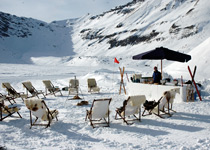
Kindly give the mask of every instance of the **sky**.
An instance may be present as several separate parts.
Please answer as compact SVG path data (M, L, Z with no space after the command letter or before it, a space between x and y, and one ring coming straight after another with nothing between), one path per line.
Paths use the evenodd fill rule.
M129 2L133 0L0 0L0 11L14 15L21 17L29 17L47 22L51 22L54 21L81 17L89 13L93 15L99 14L110 9L120 5L127 4L125 3Z

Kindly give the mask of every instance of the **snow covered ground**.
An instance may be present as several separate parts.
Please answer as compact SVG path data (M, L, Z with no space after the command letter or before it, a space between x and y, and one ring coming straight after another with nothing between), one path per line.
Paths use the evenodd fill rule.
M86 106L75 106L80 100L67 100L68 96L68 91L62 91L64 96L48 96L45 100L49 108L59 110L58 122L53 122L50 128L38 127L34 127L30 128L29 112L23 103L21 99L17 100L17 105L21 107L20 112L23 119L11 118L6 119L0 123L0 146L9 149L178 149L182 150L203 149L209 149L210 144L210 140L209 136L210 132L210 113L209 109L210 105L210 97L208 93L202 96L203 102L198 101L194 102L175 103L174 108L177 112L170 118L162 119L154 115L143 117L141 122L136 122L132 125L127 125L120 120L114 120L116 107L122 106L123 100L129 96L124 94L118 95L119 90L120 76L118 66L122 67L122 64L114 64L112 60L112 63L103 65L97 62L93 65L85 66L51 65L37 65L5 64L1 64L0 77L0 82L10 82L15 89L20 92L24 91L22 84L23 81L31 81L36 89L44 90L44 86L41 80L50 79L54 85L61 87L68 86L69 80L76 76L80 82L80 87L82 92L79 96L90 103ZM88 121L85 121L86 109L90 109L93 99L104 98L113 98L110 107L111 115L110 113L111 122L109 128L103 127L93 129L90 125ZM87 91L87 78L95 77L101 90L100 94L89 94ZM128 76L134 73L140 67L146 67L144 66L129 67L125 69ZM5 89L1 88L0 93L6 93ZM144 70L150 72L153 69L149 68ZM48 58L49 63L55 59ZM125 76L125 83L128 81Z
M117 10L105 13L91 20L89 15L83 17L78 20L55 22L47 24L31 20L31 25L26 18L22 18L24 25L28 22L32 29L29 28L32 35L25 39L11 35L10 38L5 37L0 40L1 57L0 70L0 83L8 82L19 92L25 91L21 83L25 81L31 81L35 88L44 91L44 85L41 80L51 80L54 85L62 88L69 85L69 80L76 76L80 82L80 97L89 102L88 106L77 106L78 100L71 101L66 99L73 97L73 95L68 97L68 91L62 91L64 96L48 96L45 100L49 108L59 110L58 122L53 122L52 126L46 129L43 127L34 127L30 128L29 112L21 99L17 99L17 105L21 108L20 112L23 118L22 119L8 118L0 123L0 148L15 149L109 149L152 149L207 150L210 146L210 113L209 109L210 105L210 82L208 66L209 62L209 54L208 49L210 41L209 34L209 9L203 6L208 6L209 1L200 1L194 0L190 1L158 1L149 1L129 6L130 10L136 10L128 16L116 14ZM170 118L162 119L154 115L143 117L141 122L135 122L131 125L127 125L120 120L114 120L116 106L120 107L128 95L123 94L119 95L120 81L120 76L119 67L125 67L125 72L129 77L134 73L140 73L144 76L151 76L155 64L160 68L160 60L155 60L135 61L131 59L134 54L143 52L163 45L166 47L182 51L191 55L193 59L186 63L175 63L171 61L163 60L163 65L164 77L170 76L179 80L182 75L185 81L191 80L187 68L188 64L193 69L197 64L197 71L195 77L196 82L202 83L201 93L203 101L196 100L195 102L174 103L174 108L177 112ZM136 45L121 46L110 49L106 38L100 42L96 39L91 40L85 35L97 34L101 30L103 36L112 35L117 31L116 39L122 40L137 32L148 33L153 30L157 30L164 31L160 37L163 41L152 41L148 43L144 42ZM101 98L113 98L110 107L110 115L111 121L109 129L101 127L93 129L88 121L85 121L86 109L90 109L93 100ZM87 92L87 78L95 78L102 91L98 94L91 94ZM197 32L191 37L183 39L179 37L192 25L195 25ZM172 27L177 28L180 33L171 37L168 32ZM15 17L10 21L19 23L20 19ZM120 61L120 64L114 64L114 56ZM121 21L125 25L116 29L116 27ZM1 93L6 94L5 89L0 88ZM124 76L125 85L128 82L126 76ZM137 30L136 27L142 28L146 30ZM15 32L19 27L11 31ZM136 24L132 22L139 20ZM123 9L125 11L129 11L129 9ZM143 11L148 9L148 13ZM165 16L162 20L160 16ZM142 18L139 14L143 14Z

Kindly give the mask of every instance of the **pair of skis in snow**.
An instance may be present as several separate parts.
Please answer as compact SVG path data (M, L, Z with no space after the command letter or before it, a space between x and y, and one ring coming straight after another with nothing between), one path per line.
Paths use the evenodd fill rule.
M193 75L190 68L188 65L188 68L190 75L192 79L192 81L196 89L196 91L199 97L200 101L202 101L202 99L199 92L196 84L194 78L197 67L195 66L193 73Z

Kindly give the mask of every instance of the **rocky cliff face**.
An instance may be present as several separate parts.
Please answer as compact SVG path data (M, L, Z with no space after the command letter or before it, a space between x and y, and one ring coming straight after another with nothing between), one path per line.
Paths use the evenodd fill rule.
M0 23L1 21L0 28L0 36L1 38L6 37L11 37L16 36L14 37L26 38L33 35L32 34L31 29L36 28L38 29L42 27L48 26L49 30L50 28L46 23L36 20L22 17L18 17L14 15L7 14L2 12L0 12Z
M19 17L12 15L6 13L0 12L0 50L1 54L0 58L0 62L7 63L31 63L31 57L54 56L61 56L72 55L72 48L71 35L68 33L71 31L71 27L67 25L66 21L55 21L49 24L42 21L36 20L31 18ZM69 20L68 24L72 24Z

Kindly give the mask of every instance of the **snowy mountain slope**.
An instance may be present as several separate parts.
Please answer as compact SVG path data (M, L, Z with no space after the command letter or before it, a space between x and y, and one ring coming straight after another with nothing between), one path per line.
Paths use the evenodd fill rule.
M74 97L67 91L62 91L63 96L48 95L44 100L50 109L57 109L59 112L58 121L53 121L50 127L46 129L41 126L35 126L30 129L30 112L24 104L21 99L16 99L17 105L20 109L21 119L13 117L9 117L0 122L0 149L68 149L101 150L105 149L114 150L122 149L151 150L157 149L184 150L207 150L210 146L210 113L209 109L210 105L210 84L208 66L209 52L209 36L208 23L208 19L201 17L194 21L200 20L198 33L192 34L185 39L180 36L195 32L185 32L185 27L179 24L179 15L175 16L176 11L168 16L169 10L178 9L183 12L187 3L190 7L195 5L196 1L188 1L182 0L170 1L172 5L167 5L169 1L151 0L154 4L149 1L140 0L138 4L134 2L124 6L118 7L102 15L94 16L85 16L72 25L74 21L67 22L68 26L66 26L66 21L57 21L50 24L44 23L44 27L39 25L40 21L26 19L28 23L33 23L35 27L33 28L26 27L31 35L27 32L27 37L18 37L17 34L8 34L9 37L0 37L0 50L2 55L2 46L7 50L17 50L13 52L19 56L13 57L9 55L0 56L3 61L15 61L20 62L32 60L33 64L5 64L0 63L0 83L9 82L19 92L24 92L25 88L22 86L22 82L30 80L34 87L39 90L46 91L42 80L51 80L54 85L60 88L69 86L69 80L78 77L80 86L79 95L83 100L88 101L89 105L83 106L76 106L80 100L69 101L66 99ZM184 64L180 63L169 65L169 61L163 60L164 71L173 75L173 77L180 77L181 73L187 65L197 65L196 80L201 79L206 79L202 84L201 94L203 101L198 101L198 96L196 102L186 102L178 103L174 100L173 109L177 112L171 117L163 119L153 115L141 117L141 122L135 120L132 125L128 125L121 120L115 120L116 108L122 107L123 101L129 96L122 93L119 96L119 91L121 79L119 67L125 66L125 73L130 77L135 73L141 73L145 76L151 76L153 64L160 64L160 61L132 61L131 58L132 53L137 53L151 49L164 43L172 49L181 46L183 51L192 55L192 60ZM91 105L94 99L100 99L103 98L112 98L109 109L110 119L110 128L92 128L89 121L85 121L86 110L90 110ZM88 93L87 78L95 78L100 89L100 93ZM208 14L206 7L210 3L204 0L197 2L196 8L189 12L199 9L197 7L203 7L203 11ZM164 4L163 10L168 11L165 15L157 14L154 12L159 12L154 6ZM58 45L52 50L51 48L54 43L59 44L63 39L66 44L66 49L61 50ZM144 29L135 28L135 19L138 23L138 17L143 20ZM109 40L114 40L111 38L119 38L115 41L121 41L117 46L110 48ZM158 23L158 16L169 18L168 22L161 24ZM139 15L133 15L136 11L140 11L147 4L151 4L147 6L148 10ZM36 43L35 49L39 52L32 55L32 51L25 46L31 47L32 43ZM4 94L8 93L5 88L0 88L0 93ZM115 56L121 63L116 65L113 61ZM128 81L124 75L124 80L127 92L130 92L126 85ZM151 33L150 29L157 28L149 37L145 36ZM19 22L21 18L17 18L17 22L9 21L13 25ZM16 33L18 28L24 25L20 25L11 31ZM174 27L171 18L174 18L177 22ZM146 40L137 44L135 39ZM167 30L173 26L173 30L171 34ZM157 41L158 36L166 38ZM200 67L206 67L204 74ZM129 26L130 17L134 19ZM73 38L73 46L71 42L71 33ZM182 46L185 41L189 45ZM55 32L48 31L51 27ZM120 46L121 42L127 46ZM133 11L132 8L140 8ZM71 32L71 26L75 29ZM101 36L95 39L95 35ZM156 35L159 31L164 32ZM92 34L94 30L99 31ZM43 39L42 35L48 37ZM26 55L27 53L29 57L22 57ZM127 14L127 19L123 16ZM89 39L85 39L87 34ZM77 56L72 56L73 52ZM10 104L6 100L5 104ZM127 20L124 24L123 19ZM72 54L64 55L69 52ZM206 2L206 6L202 3ZM193 22L185 22L190 24ZM201 13L200 10L196 13ZM92 18L91 21L87 18ZM138 38L141 33L141 38ZM200 45L196 47L193 45ZM131 10L127 9L128 6ZM111 34L117 32L117 34Z
M208 8L210 2L206 0L193 0L189 1L185 0L138 0L134 0L129 3L114 8L101 14L95 16L87 15L81 18L61 21L55 21L49 24L29 18L18 17L3 13L1 13L1 25L0 52L1 50L0 62L5 63L28 63L32 62L39 65L47 65L88 66L92 66L109 65L113 63L113 57L119 57L121 66L146 66L137 71L146 75L152 74L144 70L151 71L154 65L161 65L156 61L134 61L131 59L133 55L162 46L185 53L189 53L191 50L210 37L210 12ZM163 66L166 67L174 62L164 60ZM191 62L196 62L197 58L193 56Z
M0 54L1 52L0 61L2 63L31 63L31 57L52 56L60 57L63 56L70 55L74 54L72 50L72 43L70 35L71 30L71 26L66 27L66 21L54 22L50 24L40 21L34 19L14 16L0 12ZM75 21L72 19L70 22Z
M187 69L187 65L189 65L191 68L192 71L194 68L194 66L197 66L197 72L195 76L195 79L196 81L201 80L210 79L209 74L210 76L210 70L206 68L209 68L209 61L210 55L209 51L210 43L210 38L209 38L202 43L196 47L191 51L189 53L192 57L193 58L197 60L198 61L189 61L189 63L188 64L184 63L180 63L176 62L166 67L165 70L166 71L175 77L179 77L182 75L186 78L190 79L190 77L189 73ZM180 76L177 76L177 72L179 72L181 73Z
M209 7L210 2L207 0L200 1L196 0L186 1L188 0L153 0L147 1L142 0L138 1L132 1L126 5L117 7L105 13L95 16L86 16L78 20L74 27L73 41L75 52L82 56L82 55L91 56L95 55L118 56L130 56L160 46L164 46L176 50L187 53L210 36L210 14Z

